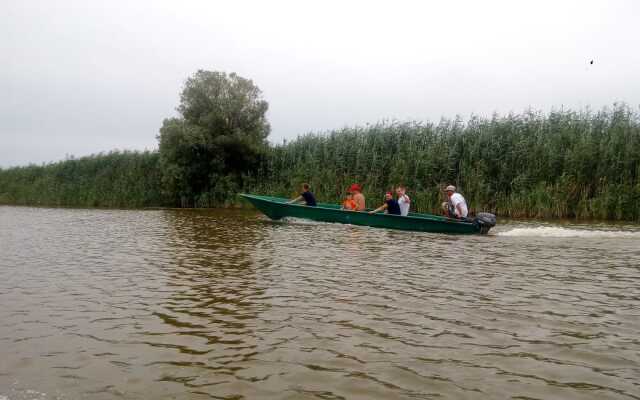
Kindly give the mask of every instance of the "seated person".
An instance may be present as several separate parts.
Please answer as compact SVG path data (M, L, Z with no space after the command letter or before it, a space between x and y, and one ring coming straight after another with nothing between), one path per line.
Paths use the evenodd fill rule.
M468 215L468 209L465 198L461 194L456 192L456 186L450 185L446 187L445 191L448 197L448 201L442 203L442 205L445 215L450 218L465 219Z
M360 185L356 184L354 184L349 188L349 192L353 194L353 200L355 201L356 205L355 211L364 211L366 208L366 203L365 196L361 193L361 189Z
M351 192L347 192L347 197L345 201L343 202L342 209L343 210L355 211L357 207L357 205L354 199L353 200L353 195Z
M391 192L387 192L385 196L385 201L383 205L374 210L369 212L369 214L374 214L385 209L387 214L394 215L401 215L401 211L398 203L393 197Z
M309 184L303 182L302 187L302 191L300 195L296 198L289 201L288 204L302 202L300 201L304 201L307 206L311 206L315 207L317 205L316 202L315 196L310 192L310 188Z
M406 193L406 188L403 186L399 186L396 188L396 192L398 200L397 201L399 205L401 211L401 215L403 216L407 216L409 212L410 206L410 202L411 202L410 198Z

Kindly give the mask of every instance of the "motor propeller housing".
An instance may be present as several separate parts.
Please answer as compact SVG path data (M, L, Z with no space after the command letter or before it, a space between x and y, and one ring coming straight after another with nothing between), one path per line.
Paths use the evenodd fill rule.
M487 234L490 229L496 225L496 217L494 214L482 212L477 214L473 221L473 222L479 229L481 234Z

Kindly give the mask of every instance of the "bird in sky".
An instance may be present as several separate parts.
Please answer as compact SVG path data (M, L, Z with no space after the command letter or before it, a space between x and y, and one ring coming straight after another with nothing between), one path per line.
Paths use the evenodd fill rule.
M592 59L590 62L590 65L593 65L594 63L594 62Z

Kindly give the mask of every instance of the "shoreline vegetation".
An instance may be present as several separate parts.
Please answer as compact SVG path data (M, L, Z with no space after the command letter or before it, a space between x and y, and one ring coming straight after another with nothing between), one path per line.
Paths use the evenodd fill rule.
M445 185L454 184L465 197L471 213L486 211L501 217L524 218L557 218L640 221L640 113L623 102L597 111L554 110L548 113L533 110L502 116L443 119L439 122L387 122L303 135L292 141L274 145L267 143L270 127L266 115L268 104L252 81L233 73L199 70L185 81L177 109L179 116L165 119L158 134L158 151L113 151L46 164L0 169L0 204L52 206L124 208L170 207L197 208L244 206L238 194L243 192L293 198L302 182L308 182L320 202L342 203L348 186L359 182L370 205L381 201L383 194L397 185L404 185L412 199L412 211L439 214Z
M267 145L252 171L243 173L240 180L221 175L213 187L186 200L176 201L176 195L167 190L160 151L116 151L46 164L0 169L0 204L13 205L65 206L126 208L244 206L236 194L244 192L290 197L301 182L309 182L316 196L324 202L339 202L350 183L360 182L369 201L377 199L392 186L403 183L410 189L415 211L439 213L442 184L450 182L455 183L467 199L472 210L493 212L502 217L531 218L567 218L640 221L640 115L625 104L619 104L596 112L553 111L548 114L530 111L501 117L442 120L438 124L414 122L390 122L300 136L295 140L276 145Z

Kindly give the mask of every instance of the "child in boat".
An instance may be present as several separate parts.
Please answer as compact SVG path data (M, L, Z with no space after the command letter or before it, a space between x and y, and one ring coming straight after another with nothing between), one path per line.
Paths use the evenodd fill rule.
M398 186L396 189L397 201L399 205L401 211L401 215L403 216L407 216L409 212L410 206L410 202L411 202L410 198L406 193L406 188L403 186Z
M385 196L385 201L383 205L374 210L369 212L369 214L374 214L385 209L387 214L394 215L401 215L401 211L398 203L393 197L392 192L387 192Z
M357 207L357 205L354 199L353 200L353 195L351 192L347 192L347 196L345 201L343 202L342 209L344 210L355 211Z
M302 190L301 194L297 198L293 199L288 202L289 204L304 201L307 206L311 206L313 207L317 206L315 196L310 192L310 188L309 184L303 182L302 186Z

